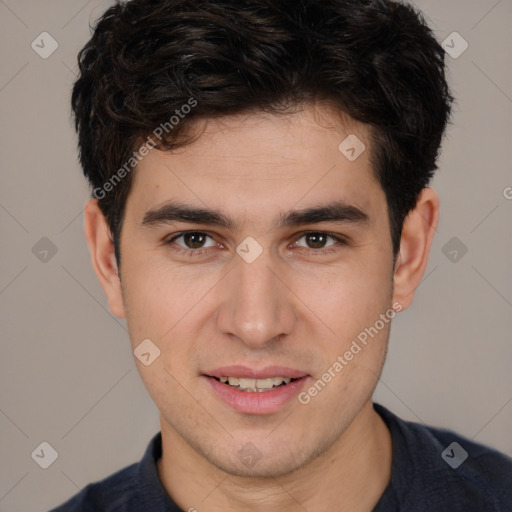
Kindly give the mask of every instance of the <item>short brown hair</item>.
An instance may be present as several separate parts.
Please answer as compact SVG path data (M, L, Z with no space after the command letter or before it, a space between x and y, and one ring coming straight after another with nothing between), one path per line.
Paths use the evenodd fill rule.
M398 252L403 221L434 174L440 144L449 117L452 98L445 77L444 52L418 11L407 5L389 0L132 0L118 3L105 12L78 58L80 74L73 88L72 107L79 139L80 162L93 190L112 182L121 168L154 130L170 120L192 98L196 104L158 142L158 149L170 149L191 143L184 130L198 119L252 111L286 112L289 107L326 100L340 111L369 126L373 135L374 172L386 195L394 254ZM107 220L120 263L119 242L126 199L130 189L132 173L125 172L120 180L99 198L99 205Z

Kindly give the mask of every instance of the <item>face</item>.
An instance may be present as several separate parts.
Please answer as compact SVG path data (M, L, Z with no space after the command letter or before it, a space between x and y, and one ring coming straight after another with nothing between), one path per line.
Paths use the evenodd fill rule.
M371 173L369 136L363 126L349 120L342 122L331 111L310 108L285 116L236 116L206 123L198 141L177 151L166 153L154 150L139 163L127 202L121 238L121 276L123 311L127 319L133 350L148 338L161 354L148 366L137 362L143 381L161 413L162 430L184 441L206 460L230 474L261 476L286 474L330 449L370 399L383 365L389 332L389 319L393 301L393 257L385 194ZM366 150L352 162L337 147L352 133L366 145ZM249 463L247 456L259 458L256 464Z

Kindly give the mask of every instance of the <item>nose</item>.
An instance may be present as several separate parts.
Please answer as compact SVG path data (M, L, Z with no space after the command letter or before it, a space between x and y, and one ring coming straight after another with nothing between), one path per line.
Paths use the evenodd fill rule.
M225 335L229 335L236 338L250 348L262 348L285 335L289 334L293 331L297 317L293 294L286 284L286 277L283 267L271 261L271 257L265 250L254 262L248 263L239 257L234 263L235 267L223 282L220 292L222 297L217 314L217 327Z

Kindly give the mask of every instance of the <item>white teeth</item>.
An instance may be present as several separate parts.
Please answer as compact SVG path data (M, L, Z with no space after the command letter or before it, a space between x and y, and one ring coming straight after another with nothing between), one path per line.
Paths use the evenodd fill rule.
M274 385L274 379L272 378L268 378L266 379L260 379L256 380L256 387L259 389L271 389Z
M256 386L256 379L242 378L240 378L238 383L239 387L245 389L254 389ZM230 385L231 383L231 377L230 380Z
M291 382L291 378L281 377L277 377L261 379L240 378L232 377L223 377L219 377L220 382L227 383L231 386L237 387L241 390L253 392L264 391L269 390L282 384L288 384Z

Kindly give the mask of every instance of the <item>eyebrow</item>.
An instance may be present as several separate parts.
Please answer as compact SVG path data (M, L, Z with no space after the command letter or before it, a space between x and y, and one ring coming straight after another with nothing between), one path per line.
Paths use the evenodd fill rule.
M327 222L358 224L367 224L370 219L368 214L354 205L341 201L335 201L324 205L314 206L281 214L276 224L277 228L296 227L306 224L315 224ZM211 209L191 206L175 202L169 202L159 208L150 210L145 213L141 225L150 227L165 223L182 222L220 227L230 230L234 229L238 226L237 222L221 212Z

